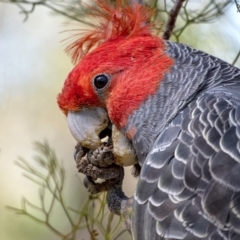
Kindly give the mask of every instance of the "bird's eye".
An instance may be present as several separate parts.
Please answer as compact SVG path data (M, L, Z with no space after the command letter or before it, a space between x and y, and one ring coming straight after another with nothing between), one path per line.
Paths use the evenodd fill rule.
M102 74L103 75L100 75L96 76L94 80L94 84L97 89L101 89L105 87L106 86L108 82L108 78L107 76Z

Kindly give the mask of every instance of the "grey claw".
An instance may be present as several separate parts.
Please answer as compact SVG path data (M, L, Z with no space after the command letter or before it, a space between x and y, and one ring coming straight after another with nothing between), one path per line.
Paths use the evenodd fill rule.
M76 146L75 145L74 154L74 159L77 164L78 164L84 155L86 155L86 154L89 150L89 149L82 147L78 142Z
M87 190L89 186L88 182L89 184L88 177L86 175L83 179L83 183L86 189L87 187Z

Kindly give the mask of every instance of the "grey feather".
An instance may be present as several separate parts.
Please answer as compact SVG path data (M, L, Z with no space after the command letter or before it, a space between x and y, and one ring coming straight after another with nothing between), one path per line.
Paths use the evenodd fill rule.
M135 126L137 130L133 140L133 147L135 148L141 169L140 177L134 197L132 223L132 231L135 240L196 240L200 239L211 240L240 240L240 70L228 64L221 60L199 51L193 49L185 45L167 42L168 54L174 59L175 63L170 72L166 73L157 93L151 96L129 118L129 124L125 130L129 130L131 126Z

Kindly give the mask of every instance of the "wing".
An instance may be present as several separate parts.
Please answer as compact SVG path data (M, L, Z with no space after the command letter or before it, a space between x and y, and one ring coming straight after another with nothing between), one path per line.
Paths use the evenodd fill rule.
M218 240L235 240L240 239L240 127L240 106L229 98L205 93L190 104L180 113L172 121L157 139L142 168L135 196L132 220L133 234L136 240L165 239L174 240L178 239L191 240L199 239Z

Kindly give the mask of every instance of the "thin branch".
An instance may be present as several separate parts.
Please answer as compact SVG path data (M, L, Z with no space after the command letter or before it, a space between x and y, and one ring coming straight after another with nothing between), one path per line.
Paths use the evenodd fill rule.
M237 0L234 0L235 3L237 8L237 12L239 12L240 14L240 4L238 4Z
M240 49L239 51L232 63L232 65L236 65L235 64L240 56Z
M169 18L166 25L165 30L163 34L163 39L164 39L168 40L170 37L175 26L175 23L178 15L183 3L186 0L177 0L170 12L169 14Z
M91 237L91 240L95 239L94 234L91 228L90 227L88 219L88 218L86 215L84 216L86 221L86 226L89 233Z
M133 4L143 4L143 1L141 0L130 0L130 3Z
M110 212L108 216L108 221L106 231L107 229L107 233L110 233L112 229L111 230L111 226L114 216L114 214Z
M20 9L20 13L25 15L24 20L25 21L29 18L29 14L33 13L36 7L41 5L46 7L53 11L53 12L66 17L66 18L89 25L94 25L89 21L85 22L83 17L85 13L85 12L80 10L83 8L82 1L77 2L73 0L64 2L64 1L43 0L38 0L40 1L33 2L26 0L0 0L0 2L6 3L10 3L14 4ZM26 9L26 6L30 6L30 9Z
M128 231L125 229L121 231L113 240L117 240L120 236L126 232Z

